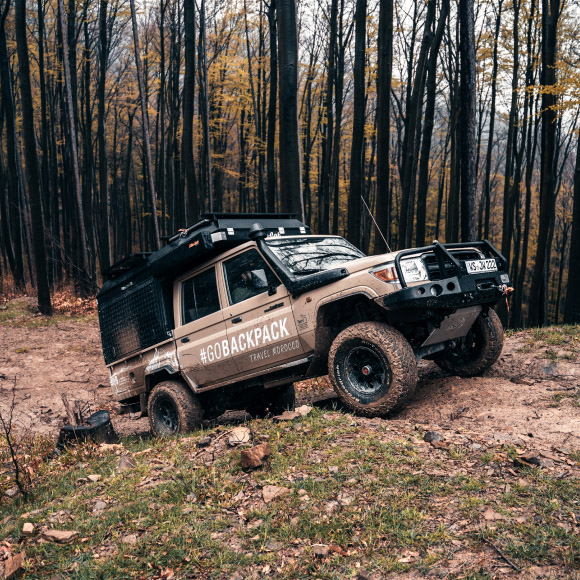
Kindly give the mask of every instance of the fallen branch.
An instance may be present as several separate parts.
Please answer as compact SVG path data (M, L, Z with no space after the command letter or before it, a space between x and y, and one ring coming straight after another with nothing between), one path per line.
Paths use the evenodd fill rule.
M64 383L68 382L73 383L88 383L89 381L89 379L85 380L60 380L55 382L58 383Z
M521 569L508 557L492 542L484 537L483 538L484 542L485 542L495 549L495 551L499 554L501 558L505 560L513 569L519 573L521 573Z

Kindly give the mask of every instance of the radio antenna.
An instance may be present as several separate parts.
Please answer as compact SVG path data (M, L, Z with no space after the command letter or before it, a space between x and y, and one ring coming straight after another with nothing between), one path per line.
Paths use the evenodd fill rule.
M361 199L373 222L377 230L381 236L390 254L391 250L387 241L376 221L366 202L364 198L361 193Z

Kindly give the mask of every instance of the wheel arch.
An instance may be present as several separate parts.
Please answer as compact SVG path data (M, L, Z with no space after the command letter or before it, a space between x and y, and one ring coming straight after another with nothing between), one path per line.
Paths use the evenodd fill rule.
M347 327L358 322L369 321L375 321L388 322L386 312L379 307L373 299L373 296L363 290L345 296L341 296L325 301L319 305L316 314L315 347L314 358L308 372L310 376L326 374L326 364L331 344L339 333Z

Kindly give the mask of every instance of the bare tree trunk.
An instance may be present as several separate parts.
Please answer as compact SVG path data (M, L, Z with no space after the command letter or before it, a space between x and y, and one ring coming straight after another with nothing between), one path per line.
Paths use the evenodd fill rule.
M533 326L541 326L545 324L547 319L547 277L548 264L546 259L548 254L548 238L554 207L555 173L554 164L556 133L556 95L550 90L556 82L557 29L560 12L560 0L542 0L542 60L541 83L544 88L542 95L541 179L540 196L539 228L535 261L530 296L529 324Z
M267 202L267 211L274 212L276 208L276 194L277 188L275 162L275 146L276 124L278 74L277 28L276 23L276 0L271 0L268 6L267 19L268 17L270 48L270 75L268 103L268 114L267 143L266 147L267 151L267 192L266 196Z
M202 175L204 175L203 186L206 192L210 211L214 211L214 201L212 187L212 173L211 150L208 91L207 49L205 0L201 0L200 17L200 31L198 59L199 79L200 90L199 94L200 112L203 134L203 170Z
M108 164L105 121L106 105L106 99L105 95L109 45L108 36L107 18L108 0L100 0L99 29L99 79L97 91L98 105L98 117L97 132L99 152L99 233L100 263L102 272L109 268L111 261L110 225L108 173Z
M199 208L195 170L193 132L195 88L195 0L184 0L184 52L185 64L183 91L183 121L182 144L182 165L185 177L187 218L187 223L193 223L197 220L199 213Z
M393 19L393 0L380 0L379 8L378 53L376 121L377 127L377 174L376 185L377 189L376 216L377 225L380 232L376 232L375 237L374 249L375 253L386 253L390 240L391 205L390 188L390 110L392 75Z
M476 176L475 156L476 146L475 136L476 130L476 62L474 28L474 5L473 0L460 0L459 5L461 70L461 101L462 121L460 125L461 145L461 238L463 242L475 239L475 198Z
M355 35L354 84L353 125L350 170L350 182L347 239L357 247L361 247L361 199L363 188L363 160L364 150L363 146L365 118L365 59L366 37L366 18L367 4L366 0L357 0L355 15Z
M160 249L160 238L157 214L157 199L155 191L155 186L151 153L149 126L149 122L147 108L147 96L145 92L143 77L142 64L140 54L139 41L135 7L135 0L130 0L130 6L132 23L135 57L135 61L141 108L146 167L146 172L151 204L151 210L154 234L154 245L155 249Z
M304 209L302 191L300 141L300 135L298 119L298 38L295 0L278 0L277 7L279 31L280 64L279 75L280 96L279 94L280 130L280 208L282 212L288 212L296 214L299 219L304 219Z
M416 245L420 247L425 245L426 211L427 195L428 191L429 163L434 122L436 91L437 59L450 7L450 0L443 0L438 22L426 67L428 76L426 89L427 97L421 154L420 158L419 177L417 192L417 212Z
M27 169L31 212L33 250L36 273L39 311L47 316L52 314L51 298L48 277L46 259L45 232L41 198L41 190L34 124L34 110L30 77L30 70L27 39L26 34L26 0L16 0L15 19L15 27L17 47L21 98L23 135Z
M564 322L570 324L580 323L580 137L577 144L574 180L574 192L572 222L572 228L570 242L570 251L566 297L564 315Z

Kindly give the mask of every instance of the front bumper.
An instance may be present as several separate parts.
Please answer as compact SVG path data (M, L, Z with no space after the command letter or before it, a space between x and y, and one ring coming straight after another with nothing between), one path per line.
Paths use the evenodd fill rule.
M383 297L383 307L389 310L409 308L418 309L456 309L481 304L493 305L501 299L510 283L506 260L492 244L487 241L458 244L441 244L435 240L434 245L400 252L395 259L395 265L402 288L398 291ZM438 264L438 272L442 279L425 281L410 287L405 283L400 264L401 258L411 255L427 255L435 256ZM458 252L472 248L477 248L487 257L495 258L498 271L469 274L464 261L456 258L450 250Z

